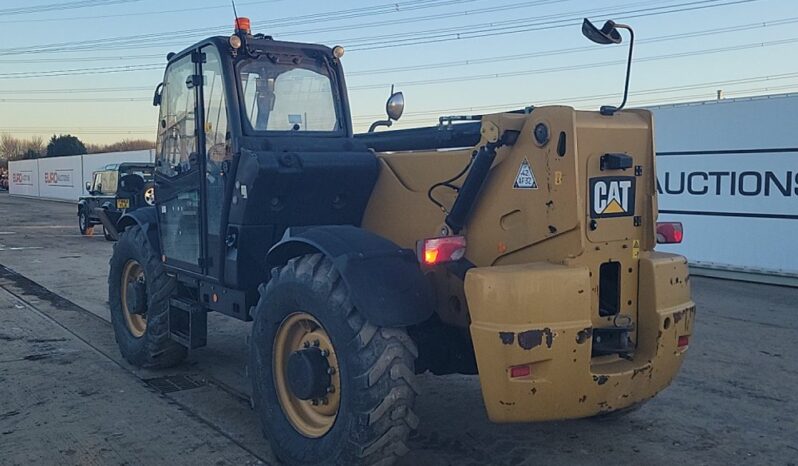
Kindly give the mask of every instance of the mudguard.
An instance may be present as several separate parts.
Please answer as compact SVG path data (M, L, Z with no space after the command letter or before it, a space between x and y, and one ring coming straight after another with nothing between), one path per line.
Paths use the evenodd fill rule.
M160 240L158 232L157 215L156 207L153 206L149 207L143 207L123 214L116 223L116 230L121 233L127 228L134 225L139 225L146 234L146 237L150 247L159 255L161 254Z
M371 324L386 327L402 327L420 323L431 317L434 311L433 304L434 297L429 283L422 273L414 251L404 249L387 239L355 226L337 225L287 230L282 240L270 249L266 262L270 269L284 265L293 257L321 252L330 258L349 289L352 304L362 312Z

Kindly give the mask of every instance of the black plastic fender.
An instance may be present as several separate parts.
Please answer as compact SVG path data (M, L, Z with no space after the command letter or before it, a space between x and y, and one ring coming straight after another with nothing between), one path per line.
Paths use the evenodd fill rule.
M91 212L89 211L88 202L84 199L79 199L78 204L77 215L80 216L81 211L85 209L88 215L90 216Z
M271 248L265 261L270 269L286 264L293 257L321 252L330 258L349 289L352 304L361 311L371 324L386 327L404 327L424 322L433 315L433 295L430 284L422 273L415 252L408 249L404 249L387 239L361 228L345 225L335 225L286 230L282 240Z
M116 230L121 233L127 228L134 225L139 225L145 233L150 247L160 255L161 253L160 240L158 232L157 215L156 207L152 206L147 206L123 214L116 223Z

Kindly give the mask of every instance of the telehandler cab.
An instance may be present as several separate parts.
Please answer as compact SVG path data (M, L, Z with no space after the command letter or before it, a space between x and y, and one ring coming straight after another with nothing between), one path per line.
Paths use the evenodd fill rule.
M169 57L163 81L156 90L154 105L160 105L156 163L156 206L132 211L118 221L119 238L110 261L109 294L113 327L122 354L132 365L161 368L181 363L189 350L206 345L207 312L215 311L253 323L249 363L254 408L277 457L290 464L391 464L408 450L407 438L419 421L412 407L419 390L415 375L422 372L479 374L486 412L494 422L523 422L586 417L633 409L669 385L682 363L692 330L695 307L690 294L687 263L684 257L653 251L657 241L681 241L681 226L668 223L658 233L652 118L648 111L605 107L594 113L557 105L481 116L443 118L437 127L354 134L339 47L283 42L249 31L249 20L238 18L233 36L209 38ZM585 19L583 33L597 43L619 43L621 26L610 21L600 30ZM400 117L404 102L397 92L388 101L389 122Z

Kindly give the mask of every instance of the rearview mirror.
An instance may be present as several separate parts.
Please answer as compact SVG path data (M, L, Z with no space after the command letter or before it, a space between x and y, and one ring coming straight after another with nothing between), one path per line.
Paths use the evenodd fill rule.
M386 112L389 118L390 119L396 121L400 119L403 113L405 102L402 92L396 92L392 93L386 103Z
M619 106L602 105L599 110L601 115L607 116L611 116L625 107L628 97L629 86L634 40L634 30L628 25L614 22L613 20L607 20L601 29L595 28L597 27L585 17L582 26L582 34L592 42L603 45L612 44L619 44L623 41L618 29L626 29L630 37L625 80L623 99Z
M388 118L387 120L380 120L373 122L368 131L369 132L374 132L379 126L391 127L394 121L396 121L402 116L405 105L404 97L402 92L394 92L394 85L391 88L391 93L386 103L386 111Z
M156 86L156 88L154 92L153 101L153 106L158 106L161 104L162 96L162 89L164 85L164 83L162 82Z
M621 43L622 39L616 27L616 23L611 20L606 21L603 27L599 29L591 22L586 18L584 18L582 29L583 35L590 40L598 44L617 44Z
M86 182L85 185L86 192L91 193L91 182Z

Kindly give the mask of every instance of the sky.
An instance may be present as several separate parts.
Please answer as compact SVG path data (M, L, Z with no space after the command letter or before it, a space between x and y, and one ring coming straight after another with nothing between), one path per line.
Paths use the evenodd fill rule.
M798 91L798 3L794 0L469 0L338 0L237 0L238 15L252 18L253 30L279 39L345 46L343 61L356 131L364 131L373 120L384 118L384 103L393 84L405 94L405 114L394 128L435 125L440 115L485 113L524 107L561 104L587 110L620 102L629 40L624 30L622 46L599 46L581 36L582 17L588 17L599 25L609 18L632 25L636 37L629 106L715 99L719 89L726 98ZM0 132L25 137L70 133L89 143L109 143L123 139L154 139L158 112L151 104L153 89L161 81L168 51L177 51L209 35L231 35L233 28L233 12L228 0L3 0L0 4Z

